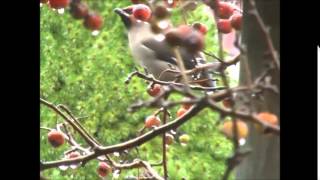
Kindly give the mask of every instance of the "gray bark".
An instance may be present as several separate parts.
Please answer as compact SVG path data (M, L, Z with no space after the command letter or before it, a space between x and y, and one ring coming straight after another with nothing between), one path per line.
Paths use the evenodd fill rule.
M280 179L280 139L278 136L262 135L261 133L257 132L253 125L250 125L250 134L247 140L246 146L250 147L253 150L251 154L243 160L236 170L236 179L241 180L276 180ZM249 67L251 71L254 80L263 70L268 59L263 59L264 55L267 50L267 45L261 30L259 28L253 16L245 14L243 21L243 32L242 30L243 43L247 45L247 54ZM274 45L277 51L279 52L279 28L280 16L279 12L280 6L280 0L256 0L256 6L266 25L271 27L271 34ZM266 93L264 96L265 100L263 104L256 104L256 111L268 111L274 113L279 116L280 114L279 97L273 94ZM244 71L244 67L242 62L240 69L240 84L246 84L246 74ZM274 83L279 86L279 74L274 74L272 78ZM244 0L244 12L248 12L248 1Z

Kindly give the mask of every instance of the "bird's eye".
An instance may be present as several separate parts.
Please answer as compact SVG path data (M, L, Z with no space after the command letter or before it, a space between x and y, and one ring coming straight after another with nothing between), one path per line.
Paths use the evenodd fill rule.
M131 15L133 12L133 7L131 6L128 7L123 9L123 11L124 11L129 14Z

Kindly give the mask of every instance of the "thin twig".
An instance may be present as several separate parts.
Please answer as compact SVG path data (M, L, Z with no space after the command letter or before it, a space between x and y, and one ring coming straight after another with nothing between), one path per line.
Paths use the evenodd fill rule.
M95 142L90 139L83 130L81 130L79 126L76 124L75 124L73 120L68 118L62 111L53 104L41 98L40 97L40 102L45 105L51 109L59 115L69 123L81 136L90 146L94 148L95 146L96 148L96 146Z
M166 150L167 152L166 147L166 132L164 132L162 136L162 159L163 159L162 161L164 173L164 179L167 180L168 176L167 167L167 161ZM163 108L163 124L165 125L167 122L167 112L166 108Z

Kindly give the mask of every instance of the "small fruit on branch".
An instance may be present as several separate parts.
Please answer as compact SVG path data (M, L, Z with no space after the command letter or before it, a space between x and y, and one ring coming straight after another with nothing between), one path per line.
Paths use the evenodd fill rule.
M180 34L179 35L179 31L176 30L178 29L172 29L167 33L165 34L165 38L168 44L172 46L177 46L182 44L182 38Z
M207 25L205 25L201 23L197 22L198 23L194 23L192 26L193 28L197 30L204 35L206 34L208 30L206 26Z
M237 135L238 139L246 138L248 134L249 130L247 124L241 120L236 120ZM228 120L223 123L222 131L227 137L232 139L234 136L234 122L232 120Z
M87 16L89 12L89 8L88 8L87 4L83 3L79 2L81 3L71 3L70 7L70 11L73 18L77 19L81 19L86 17Z
M204 35L197 31L193 31L186 37L183 43L188 51L194 53L201 51L204 47Z
M190 139L189 135L185 134L184 134L180 136L179 139L180 143L187 144L190 140Z
M165 142L167 145L171 145L174 141L174 139L173 135L166 133L165 138Z
M106 176L110 173L112 172L112 170L111 166L110 166L105 162L99 162L99 163L98 167L97 172L101 177L105 177Z
M137 19L141 20L142 21L148 21L150 19L151 15L151 10L147 5L143 4L137 4L139 5L135 5L133 9L133 16Z
M257 117L267 123L274 125L277 125L278 123L278 117L274 114L267 112L261 112L256 116L259 116Z
M174 46L178 46L182 45L186 38L193 30L190 26L186 25L180 25L179 27L170 29L165 35L166 41L167 41L169 45Z
M157 6L154 11L153 14L156 18L161 19L163 19L169 16L170 14L167 8L163 6Z
M274 114L267 112L261 112L256 116L260 119L266 123L273 125L278 125L279 121L277 116ZM256 129L261 132L263 131L263 129L262 125L258 124L255 124Z
M103 24L103 18L98 14L94 12L89 13L85 18L84 25L87 29L93 30L97 30L101 29L101 28Z
M153 115L149 116L148 116L145 121L145 127L147 128L151 128L155 126L160 126L161 124L161 120L157 117Z
M48 140L51 145L56 148L61 146L65 142L63 133L59 131L55 130L53 130L49 132L48 135Z
M161 93L162 86L158 84L154 84L152 88L152 86L148 88L147 93L151 96L155 97L155 96L159 95L160 91Z
M58 9L65 8L70 4L70 0L49 0L49 4L51 8Z
M196 30L190 26L186 25L181 25L177 28L174 28L167 32L165 36L167 41L169 45L174 46L182 46L186 48L189 52L195 53L203 49L204 47L204 39L203 34L202 34L197 30Z
M231 24L234 29L239 30L241 29L242 21L242 15L238 13L235 13L231 18Z
M229 3L225 2L219 2L218 9L218 16L223 19L227 19L233 14L234 10L233 6Z
M217 22L218 31L222 33L227 34L231 32L232 30L232 28L230 20L226 19L219 19L218 24Z

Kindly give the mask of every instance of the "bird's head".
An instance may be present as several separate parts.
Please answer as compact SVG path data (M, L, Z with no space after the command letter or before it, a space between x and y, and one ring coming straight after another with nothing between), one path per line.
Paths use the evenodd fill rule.
M134 20L134 16L133 18L132 13L133 7L131 6L128 7L123 9L122 8L118 8L114 9L114 12L118 14L120 17L126 28L129 29L131 28Z
M133 11L136 5L132 5L124 8L118 8L114 9L114 12L118 14L120 17L127 30L129 30L133 27L136 27L143 26L150 23L148 17L148 20L146 20L142 21L138 19L133 15Z

